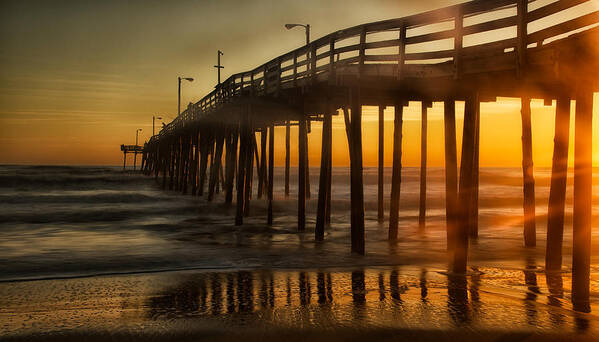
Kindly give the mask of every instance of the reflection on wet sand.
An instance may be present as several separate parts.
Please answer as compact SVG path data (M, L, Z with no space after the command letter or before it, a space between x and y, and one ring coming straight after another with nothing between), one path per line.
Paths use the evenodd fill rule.
M564 296L563 280L561 272L554 272L546 271L546 283L548 288L549 294L547 297L547 303L549 306L549 314L550 320L555 327L561 327L564 323L565 317L561 310L562 304L562 300Z
M96 331L134 331L140 327L162 331L170 329L220 329L226 332L253 330L259 332L286 329L311 329L331 332L340 329L384 329L472 332L493 332L508 334L515 332L569 334L599 337L599 325L593 313L578 312L568 300L569 274L547 273L544 278L535 262L529 262L527 266L519 270L508 271L496 268L471 268L467 275L446 274L439 269L400 267L363 268L346 270L287 271L245 270L227 272L178 272L139 276L119 276L103 278L62 280L60 287L49 286L43 282L0 284L0 288L13 301L3 303L0 316L5 323L3 327L8 333L69 330L87 327ZM82 297L80 290L91 281L100 283L118 296L88 292ZM30 302L40 303L40 308L28 308ZM37 322L34 327L26 322Z
M462 326L469 322L468 290L467 283L467 278L465 275L455 274L448 274L448 305L450 316L457 326Z
M524 300L524 304L526 309L526 313L529 325L533 326L537 326L538 315L536 301L540 292L537 280L537 273L536 275L537 268L534 259L529 258L527 261L527 264L524 270L524 276L525 282L527 289Z
M258 321L271 320L271 324L310 325L342 324L347 321L356 324L380 326L408 324L428 324L440 327L494 327L499 324L507 329L534 329L541 327L560 329L571 327L573 332L584 333L592 329L591 321L585 314L579 314L564 306L562 300L564 296L562 274L546 274L546 288L538 282L537 275L538 269L534 262L530 261L523 271L524 293L519 306L517 297L511 298L503 293L492 294L493 290L485 289L485 272L475 267L467 275L447 274L423 269L405 274L397 268L381 270L361 270L329 272L242 271L223 274L213 273L191 274L177 285L150 297L148 316L153 319L196 316L224 316L236 321L236 315L243 314ZM545 294L548 307L538 299ZM210 295L207 291L206 283L210 283ZM226 296L222 296L222 288L226 288ZM567 315L571 317L570 324L566 321ZM226 306L226 314L220 309ZM512 321L505 322L507 316Z

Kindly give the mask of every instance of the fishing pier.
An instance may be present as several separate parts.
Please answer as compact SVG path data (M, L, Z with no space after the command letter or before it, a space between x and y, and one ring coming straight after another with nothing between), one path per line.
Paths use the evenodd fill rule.
M392 184L387 238L392 242L398 240L399 204L401 191L403 110L409 101L422 102L422 147L419 221L423 226L426 217L427 113L433 102L444 102L447 245L452 254L451 272L462 274L466 273L469 240L477 237L480 123L480 103L496 101L498 97L521 98L524 204L523 241L530 249L536 246L535 204L530 99L543 99L546 104L557 103L555 138L547 234L546 271L561 271L571 101L576 101L575 128L572 290L573 301L588 301L591 251L592 127L593 92L599 91L599 11L547 24L547 18L554 18L587 1L561 0L540 6L525 0L486 0L471 2L397 19L369 23L334 32L293 51L277 57L252 70L232 75L197 103L192 103L143 147L142 168L146 174L154 176L164 188L213 200L215 192L222 187L225 202L236 206L235 225L241 225L250 212L252 187L257 188L257 197L269 201L264 223L273 224L274 127L286 127L285 194L289 197L290 145L296 143L299 149L297 231L306 230L306 201L310 193L307 151L310 122L322 121L323 129L315 240L323 241L330 218L332 154L332 116L344 116L351 166L351 251L358 254L365 254L364 204L362 146L362 106L379 106L379 149L378 218L384 221L383 162L383 112L386 107L394 107ZM461 163L458 168L456 140L456 100L465 102ZM298 142L290 142L290 126L298 126ZM256 173L259 184L251 184Z

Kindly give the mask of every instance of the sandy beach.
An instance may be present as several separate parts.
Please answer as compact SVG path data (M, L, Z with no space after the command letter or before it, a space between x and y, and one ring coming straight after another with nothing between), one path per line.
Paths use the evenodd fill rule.
M599 308L593 302L590 313L576 311L569 301L570 278L567 273L548 277L537 269L473 268L467 277L447 275L439 268L375 267L355 269L286 270L186 271L2 283L0 289L2 294L0 314L4 341L95 341L116 340L145 341L212 340L221 341L244 340L267 341L275 338L293 341L357 341L365 339L396 341L407 339L411 341L478 341L482 339L532 341L590 341L599 339L599 317L595 313Z
M359 341L367 339L395 341L513 340L528 341L590 341L599 339L599 269L594 258L591 270L591 296L589 306L574 306L571 301L570 226L566 226L563 273L547 275L544 271L544 244L533 250L522 246L519 209L513 198L520 196L516 169L482 169L480 237L469 246L471 263L467 277L447 275L442 170L430 170L430 208L424 233L417 225L417 169L405 170L400 242L390 245L386 240L386 226L376 223L376 213L371 210L376 200L374 170L366 169L367 251L366 256L351 255L349 251L347 199L350 193L342 186L347 179L347 169L335 169L332 224L323 243L314 243L313 232L296 233L296 203L279 197L274 227L264 226L265 203L256 200L243 227L233 227L229 207L162 191L152 179L110 168L71 168L5 167L1 176L5 184L1 195L8 204L1 210L0 251L0 339L8 341L173 341L220 340ZM543 214L547 192L538 186L539 228L543 232ZM313 226L314 201L308 203L308 226ZM538 185L548 181L539 176ZM281 181L276 186L281 195Z

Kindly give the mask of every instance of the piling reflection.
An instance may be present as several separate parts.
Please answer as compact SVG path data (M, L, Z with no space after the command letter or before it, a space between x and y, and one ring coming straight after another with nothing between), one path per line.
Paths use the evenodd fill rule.
M549 294L547 298L547 303L549 306L548 314L549 312L549 318L552 324L557 327L561 327L564 323L565 317L561 310L562 306L562 300L564 297L563 278L561 272L554 272L546 271L546 283L548 288Z
M536 272L537 268L534 259L528 257L527 264L524 270L524 278L527 289L524 300L528 324L535 327L538 323L538 315L537 306L535 302L540 294L540 290L538 285Z
M547 288L537 280L537 266L531 261L523 270L525 282L521 299L499 293L495 296L489 294L496 288L481 290L485 285L485 272L473 267L467 275L445 274L423 268L405 273L397 268L373 271L359 270L339 272L300 272L242 271L227 273L202 273L184 276L177 281L176 285L149 297L147 301L147 316L154 320L168 320L186 317L216 317L235 320L241 314L245 322L256 320L273 322L282 321L286 324L302 326L317 324L342 324L396 326L403 324L428 324L435 319L437 324L455 328L484 324L494 327L498 324L505 324L506 310L510 310L509 315L513 322L503 326L507 329L513 328L510 324L535 329L541 326L554 327L560 330L569 327L578 333L586 333L592 327L588 317L585 313L567 315L569 308L562 302L565 296L562 273L546 273ZM539 302L547 292L547 315L539 312ZM512 284L518 279L514 278L508 280Z
M462 326L470 322L469 316L467 278L465 275L455 274L448 274L448 305L450 317L457 326Z
M426 302L428 294L427 283L426 276L427 272L426 269L422 269L420 275L420 283L419 281L421 292L421 300L424 302Z

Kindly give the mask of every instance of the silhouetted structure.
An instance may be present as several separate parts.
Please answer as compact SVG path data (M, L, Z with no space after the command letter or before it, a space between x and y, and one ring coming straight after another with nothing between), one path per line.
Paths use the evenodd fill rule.
M203 196L210 156L208 199L212 199L219 183L223 185L226 203L232 203L235 179L237 192L235 225L242 225L244 216L250 215L254 158L259 179L259 197L267 184L269 205L267 223L272 224L273 141L274 126L286 126L286 149L285 194L289 194L289 131L291 124L299 127L298 230L305 230L306 199L309 194L307 158L307 137L311 121L323 121L322 157L315 240L324 240L324 230L330 216L331 178L331 117L341 109L345 119L351 166L351 247L353 252L365 254L361 106L395 107L393 142L393 168L389 223L389 241L398 239L403 107L410 101L423 102L420 222L424 225L426 206L426 111L433 101L445 103L445 139L448 248L453 251L452 273L466 273L469 238L478 236L478 169L480 130L480 102L493 101L499 97L522 97L524 202L524 242L529 248L536 245L534 186L530 110L530 99L558 100L557 126L548 229L547 268L560 269L567 158L567 114L570 100L576 100L574 207L573 301L588 300L590 255L592 95L597 85L599 27L568 35L573 31L599 23L599 12L594 12L532 32L527 27L586 1L562 0L531 10L525 0L479 0L403 18L370 23L335 32L272 60L250 71L232 75L201 100L188 108L148 143L144 151L145 170L157 178L162 174L164 188L170 176L169 188L186 192L188 182L192 185L192 193ZM466 101L460 174L457 168L455 101ZM474 35L511 27L516 28L517 35L491 42L475 43ZM451 40L454 47L423 52L410 52L421 44ZM382 219L382 187L379 179L378 218ZM255 132L261 132L261 152L257 148ZM223 153L225 157L225 177L220 173ZM268 174L265 157L268 133ZM463 294L453 296L461 304ZM381 55L390 49L398 52Z

